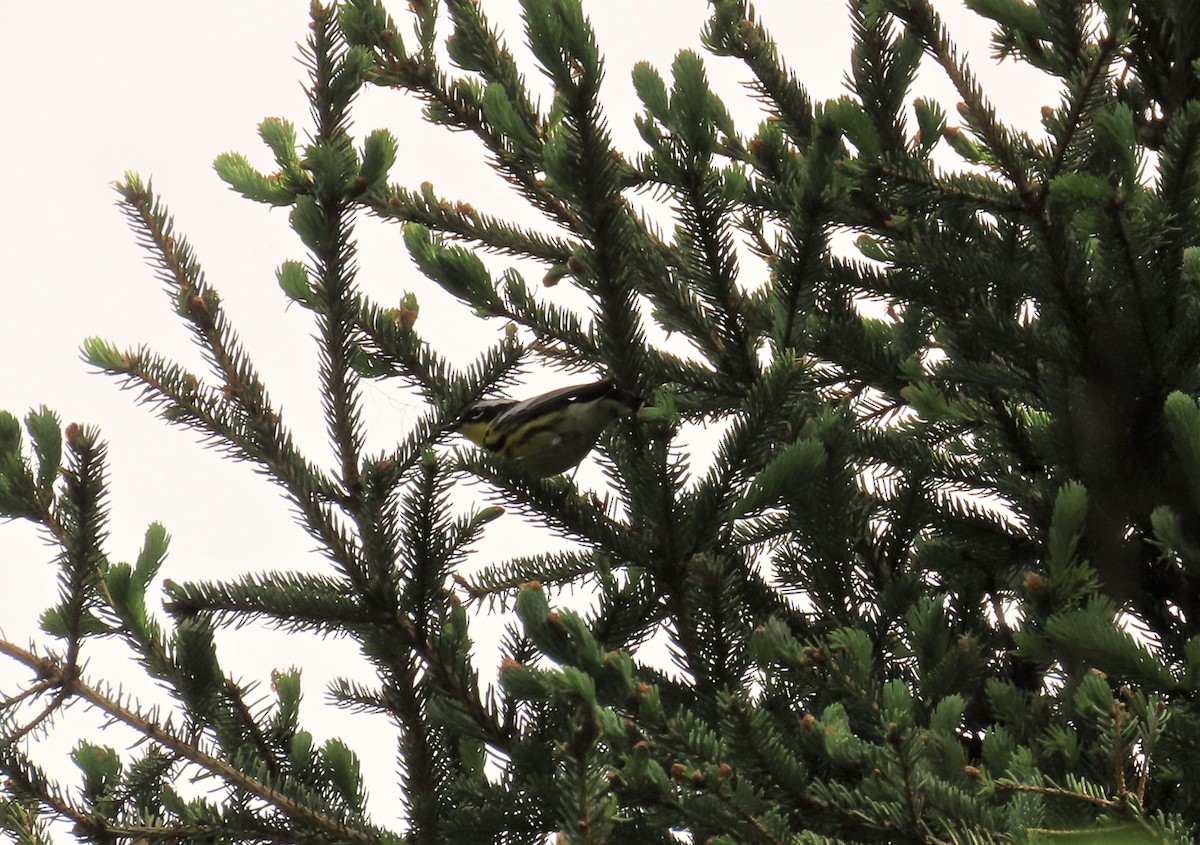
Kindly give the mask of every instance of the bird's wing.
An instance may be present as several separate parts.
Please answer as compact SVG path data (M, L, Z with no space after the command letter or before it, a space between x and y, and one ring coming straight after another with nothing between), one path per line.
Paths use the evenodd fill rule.
M501 413L497 418L495 425L512 416L523 415L535 416L565 399L576 402L587 402L604 397L614 389L613 382L607 378L593 383L565 387L545 393L517 403L511 408Z

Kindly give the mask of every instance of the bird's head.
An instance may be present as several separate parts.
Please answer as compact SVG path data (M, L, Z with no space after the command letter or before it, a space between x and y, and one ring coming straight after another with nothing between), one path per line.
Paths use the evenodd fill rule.
M461 434L479 446L483 446L485 436L493 421L502 413L517 404L517 400L505 398L490 399L480 400L469 407L452 425L451 429Z

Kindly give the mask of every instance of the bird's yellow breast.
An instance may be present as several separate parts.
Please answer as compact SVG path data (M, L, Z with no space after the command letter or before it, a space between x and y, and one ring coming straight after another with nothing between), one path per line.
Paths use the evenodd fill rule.
M484 446L484 441L491 424L491 419L471 421L460 424L457 429L458 432L480 447Z

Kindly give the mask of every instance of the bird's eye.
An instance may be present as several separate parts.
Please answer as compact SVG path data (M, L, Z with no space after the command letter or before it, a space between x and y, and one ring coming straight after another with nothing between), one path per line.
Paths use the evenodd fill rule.
M463 418L466 421L476 421L482 419L484 416L484 409L479 407L468 409Z

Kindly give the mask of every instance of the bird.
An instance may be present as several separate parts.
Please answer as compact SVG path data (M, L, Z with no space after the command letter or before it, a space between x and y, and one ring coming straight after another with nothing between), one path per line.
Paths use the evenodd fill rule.
M505 398L483 399L474 404L450 427L477 445L509 461L525 475L541 478L562 473L578 465L594 447L605 428L618 419L634 414L646 404L644 399L619 387L610 379L605 378L595 382L556 389L524 400Z

